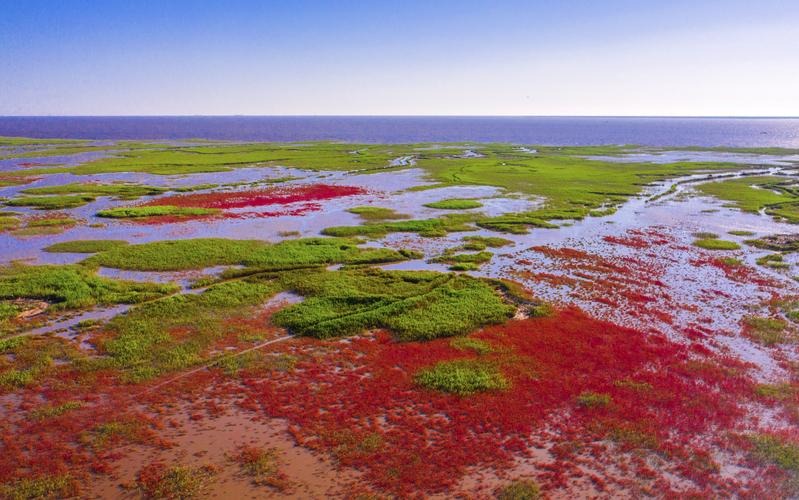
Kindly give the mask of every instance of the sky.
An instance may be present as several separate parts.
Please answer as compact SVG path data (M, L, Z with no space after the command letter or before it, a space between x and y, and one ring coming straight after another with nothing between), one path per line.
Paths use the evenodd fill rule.
M314 1L218 0L0 0L0 115L534 115L799 116L799 1L793 0L491 0Z

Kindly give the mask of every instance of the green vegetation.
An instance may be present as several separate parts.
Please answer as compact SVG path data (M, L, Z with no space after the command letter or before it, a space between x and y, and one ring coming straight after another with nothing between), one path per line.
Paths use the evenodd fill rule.
M347 209L347 212L359 215L363 220L379 220L402 219L406 219L410 217L407 215L398 213L392 209L388 208L371 206L360 206Z
M149 499L178 499L183 500L201 497L209 486L216 472L215 468L211 466L194 467L177 465L167 468L161 464L157 463L149 466L140 473L136 484L143 497Z
M709 232L697 232L692 234L693 237L699 239L716 239L720 236L718 234Z
M322 338L350 335L372 328L385 328L391 330L397 339L404 341L426 340L435 338L465 334L482 325L502 322L513 314L514 308L506 304L496 289L485 282L468 276L426 272L383 271L377 268L345 271L293 274L284 278L284 287L306 297L305 301L277 312L273 316L273 322L297 334Z
M0 497L10 500L28 500L41 499L72 498L77 496L79 492L78 482L68 474L62 474L50 476L42 476L34 478L28 478L20 479L8 484L0 484Z
M473 351L481 355L493 352L494 350L488 342L479 339L468 337L457 337L450 341L450 346L461 351Z
M119 207L97 211L97 217L113 218L137 218L161 216L170 216L187 217L213 215L221 213L221 210L215 209L161 205L163 206L145 206Z
M748 437L752 446L752 454L758 460L766 464L772 464L777 466L788 473L799 474L799 445L786 441L778 436L766 434L756 434Z
M12 234L16 236L33 236L58 234L78 224L77 220L66 217L54 217L50 218L27 218L23 220L17 220L18 225L14 226L10 228Z
M8 206L17 206L31 207L40 210L71 209L84 205L95 200L93 196L75 195L74 196L67 195L63 196L27 196L11 199L4 202Z
M121 199L134 199L144 196L153 196L161 194L169 190L168 188L159 187L130 183L101 184L97 183L72 183L68 184L41 187L29 188L20 191L23 193L33 195L86 195L94 197L107 196L112 196Z
M784 320L772 318L753 316L749 316L744 319L744 325L746 329L746 333L754 340L764 345L770 346L795 340L794 336L787 332L788 325Z
M127 245L129 242L122 240L74 240L72 241L57 243L43 248L43 251L53 253L96 253L110 250L117 247Z
M475 271L480 269L480 266L478 264L470 263L457 263L459 264L454 264L448 267L449 270L454 271Z
M449 210L461 210L478 208L483 206L482 203L469 199L447 199L439 201L424 204L424 206L431 208Z
M582 392L577 398L577 404L582 407L587 408L591 408L606 407L610 404L612 400L609 394L590 392Z
M758 213L763 210L768 214L791 223L799 223L799 188L796 184L796 179L776 176L752 176L702 184L696 187L700 192L728 202L733 206L747 212Z
M776 384L759 384L756 388L756 393L761 396L771 399L782 401L792 399L799 392L799 388L796 387L788 383L780 383Z
M360 226L339 226L322 229L322 234L330 236L345 237L359 236L380 237L384 236L388 233L399 232L407 232L416 233L421 236L430 237L444 236L449 232L471 231L476 229L468 223L471 219L454 216L446 216L441 218L367 224Z
M728 231L728 234L736 236L754 236L755 234L754 232L743 230L731 230L733 231Z
M447 253L430 260L433 262L440 262L454 264L463 263L480 264L485 263L491 260L494 254L490 252L480 252L478 253L459 254Z
M121 303L136 303L154 299L178 290L177 286L169 284L159 284L117 280L100 277L79 265L65 265L61 266L51 265L33 266L18 264L0 268L0 299L15 299L22 298L37 299L51 302L56 309L71 309Z
M497 497L498 500L539 500L541 497L540 487L533 481L523 481L517 480L504 487L498 492Z
M251 481L258 486L269 486L281 490L285 489L288 485L288 481L279 469L278 458L278 451L274 448L265 449L253 447L243 447L233 460L239 464L243 474L251 478Z
M512 240L499 237L491 237L473 235L469 236L466 236L462 239L469 244L474 244L483 245L483 248L473 248L476 250L481 250L487 247L498 248L513 244Z
M143 304L130 310L127 314L114 317L102 328L110 337L99 343L98 348L106 357L97 359L95 364L100 367L109 367L121 370L129 381L141 381L166 373L191 367L207 359L204 355L213 342L228 334L237 332L234 317L252 317L252 308L262 303L278 291L279 287L273 284L250 281L245 279L218 284L210 287L202 293L176 295Z
M783 260L783 255L779 254L770 254L756 259L756 263L759 265L772 268L779 269L789 268L791 265Z
M693 245L704 249L711 250L735 250L740 249L740 245L735 242L726 240L714 239L700 239L693 242Z
M418 257L412 253L380 248L358 248L359 240L339 238L313 238L288 240L273 244L257 240L235 240L212 238L168 241L160 241L136 245L118 246L83 260L84 265L143 271L172 271L203 268L224 265L240 265L254 267L260 270L281 270L337 264L362 264L399 261Z
M31 411L30 418L34 420L43 420L61 416L72 410L74 410L82 407L83 403L79 401L70 401L57 405L46 405Z
M744 241L747 244L762 249L787 253L799 251L799 235L791 234L779 234L775 235L766 236L756 239Z
M430 389L464 396L479 392L505 389L510 385L508 381L500 371L490 364L472 360L453 360L440 362L429 368L422 369L414 375L414 380L417 385Z

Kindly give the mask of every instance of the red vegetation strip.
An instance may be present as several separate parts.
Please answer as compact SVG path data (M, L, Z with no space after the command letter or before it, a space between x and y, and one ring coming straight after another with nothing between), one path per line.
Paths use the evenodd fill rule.
M301 202L319 201L355 195L366 194L366 190L360 187L317 184L311 184L256 190L202 193L171 196L157 199L145 204L147 206L155 206L168 205L184 207L230 209L271 205L282 205Z

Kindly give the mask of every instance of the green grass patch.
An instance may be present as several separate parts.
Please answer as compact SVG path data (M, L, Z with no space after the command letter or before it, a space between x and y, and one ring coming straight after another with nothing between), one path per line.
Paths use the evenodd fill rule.
M480 269L480 265L472 263L460 263L454 264L449 266L448 269L452 271L475 271Z
M512 240L499 237L490 237L475 235L471 235L469 236L465 236L462 240L471 243L478 243L486 246L484 247L498 248L514 244Z
M472 351L481 355L493 352L494 350L489 343L483 340L469 337L458 337L450 340L450 346L461 351Z
M106 357L96 359L93 366L115 368L122 371L126 379L134 382L148 379L167 373L188 368L208 360L206 353L212 343L226 336L237 332L234 318L252 317L252 309L279 291L279 287L275 284L237 280L211 286L202 293L176 295L140 305L129 310L127 314L114 317L104 326L102 338L97 347Z
M488 262L493 258L493 253L489 252L481 252L477 253L447 254L431 259L431 262L440 262L454 264L464 263L479 264Z
M224 265L240 265L254 267L260 270L277 270L337 264L361 264L395 262L417 257L414 253L381 248L358 248L359 240L339 238L312 238L288 240L273 244L257 240L234 240L213 238L153 242L136 245L120 246L97 254L83 261L84 265L143 271L170 271L194 269Z
M57 243L43 248L43 251L51 253L96 253L110 250L117 247L127 245L129 242L122 240L74 240L72 241Z
M112 218L138 218L164 216L184 216L188 217L197 216L215 215L222 212L218 209L187 207L181 207L165 205L159 206L146 206L118 207L109 209L101 210L96 213L97 217Z
M740 245L735 242L726 240L714 239L700 239L693 242L693 245L703 249L712 250L735 250L740 249Z
M479 208L483 206L483 204L477 201L470 199L446 199L438 201L424 204L424 206L435 209L452 210L461 210Z
M39 477L19 479L13 482L4 484L0 484L0 497L10 500L57 499L55 498L75 498L80 492L79 483L68 474L58 474L60 475L39 476Z
M692 236L697 239L718 239L719 235L715 233L709 232L695 232L697 233L692 233Z
M82 407L83 403L79 401L69 401L58 405L48 405L32 410L29 415L32 420L45 420L61 416L71 411Z
M751 232L753 231L741 230L731 230L733 231L728 231L728 234L736 236L753 236L757 233Z
M69 183L71 184L58 185L23 189L21 192L30 195L87 195L95 197L106 196L111 196L122 199L135 199L144 196L153 196L161 194L171 189L167 188L128 183L103 184L95 183Z
M765 464L772 464L777 466L783 470L794 474L799 473L799 445L787 441L777 436L766 434L756 434L748 437L752 446L752 454L755 459Z
M756 264L763 266L778 269L782 269L789 268L791 264L784 262L783 255L779 254L770 254L756 259Z
M341 237L365 236L374 237L382 237L389 233L400 232L416 233L421 236L432 237L444 236L450 232L472 231L476 228L460 217L444 217L440 218L367 224L359 226L336 226L323 229L322 234L330 236Z
M14 299L23 298L44 300L50 302L55 309L72 309L122 303L137 303L157 298L178 291L178 286L171 284L159 284L117 280L97 276L89 270L79 265L46 265L36 266L16 264L0 268L0 299Z
M144 498L153 499L178 499L182 500L202 497L206 492L214 478L217 469L211 466L183 466L179 465L168 467L160 463L153 463L143 469L138 475L136 485Z
M513 314L514 308L506 304L495 288L483 281L464 275L422 272L386 271L378 269L362 269L336 272L294 273L284 278L284 287L306 297L304 301L277 312L273 316L273 322L301 335L325 338L356 334L367 329L385 328L393 332L397 339L405 341L425 340L465 334L483 325L503 322Z
M347 212L359 215L363 220L379 220L402 219L407 219L410 217L405 214L401 214L392 209L383 207L367 206L360 206L347 209Z
M751 338L761 344L768 346L789 342L794 340L794 336L789 334L787 330L788 325L785 321L781 319L753 316L749 316L743 319L746 332Z
M65 195L61 196L25 196L11 199L6 201L4 205L15 207L31 207L38 210L45 210L68 209L79 207L95 200L94 196L82 195Z
M541 490L536 482L529 480L517 480L500 489L497 495L497 500L539 500L541 497Z
M590 392L582 392L577 398L577 403L580 407L587 408L597 408L606 407L611 404L612 399L609 394Z
M417 385L429 389L464 396L480 392L508 389L510 383L498 369L490 364L472 360L454 360L439 362L431 367L422 369L414 375L414 381Z

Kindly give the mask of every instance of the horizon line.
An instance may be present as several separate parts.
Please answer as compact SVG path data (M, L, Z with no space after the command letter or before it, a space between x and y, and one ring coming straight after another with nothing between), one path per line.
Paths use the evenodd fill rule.
M645 118L666 119L670 118L687 119L799 119L799 115L562 115L558 114L546 115L522 115L500 114L495 115L483 114L474 115L466 114L377 114L354 114L350 115L344 114L162 114L147 114L141 115L129 114L72 114L64 115L56 114L34 115L4 115L0 114L0 118L193 118L237 118L377 118Z

